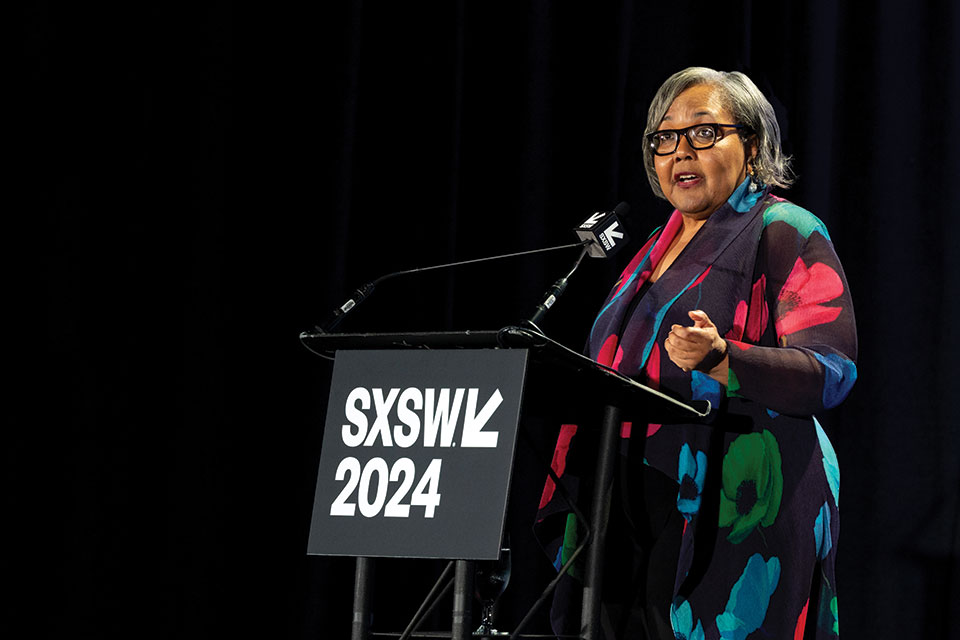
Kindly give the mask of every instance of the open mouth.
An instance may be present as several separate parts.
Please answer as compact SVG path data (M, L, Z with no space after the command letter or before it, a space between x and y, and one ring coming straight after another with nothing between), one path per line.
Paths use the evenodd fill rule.
M676 175L674 179L676 183L682 185L687 184L691 184L699 180L701 178L697 174L691 173L681 173Z

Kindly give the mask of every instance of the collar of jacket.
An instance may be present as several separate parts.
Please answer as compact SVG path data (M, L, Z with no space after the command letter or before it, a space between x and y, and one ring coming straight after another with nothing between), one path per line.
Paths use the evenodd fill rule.
M712 214L676 260L649 289L646 297L660 302L656 307L650 304L630 305L631 300L650 276L682 225L682 214L675 209L665 225L653 235L626 268L605 302L594 324L590 337L590 357L619 369L620 359L617 355L618 344L621 339L620 331L626 312L631 314L631 322L639 314L647 326L644 335L642 351L639 358L633 357L625 373L630 376L641 370L648 360L664 319L672 306L684 293L703 282L711 269L731 247L738 246L737 240L764 209L768 188L750 192L749 176L734 192L725 204Z

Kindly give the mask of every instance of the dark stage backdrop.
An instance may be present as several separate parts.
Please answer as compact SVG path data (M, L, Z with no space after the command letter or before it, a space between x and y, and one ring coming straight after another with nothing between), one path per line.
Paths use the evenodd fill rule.
M4 429L5 527L13 535L2 562L8 596L2 626L29 625L29 637L166 638L344 638L350 622L351 562L305 556L330 366L299 346L297 334L325 317L354 287L390 270L570 242L572 226L595 209L630 202L629 230L639 239L664 220L669 206L651 197L639 156L644 113L656 88L671 72L693 64L747 72L774 102L800 178L786 195L826 221L852 284L860 335L859 381L845 405L825 417L843 468L840 618L845 638L957 638L960 435L955 378L960 351L960 218L954 194L960 174L960 9L955 1L850 3L831 2L460 2L376 2L239 5L228 3L28 3L20 9L21 54L8 100L21 107L10 127L29 143L14 155L14 188L28 203L7 242L25 252L14 278L39 297L40 339L25 342L38 369L40 394L25 417ZM519 320L574 257L566 253L389 282L342 328L380 330L494 328ZM528 532L555 426L544 424L519 453L510 513L516 564L500 615L507 628L551 574ZM625 256L584 265L543 328L576 349ZM436 562L385 561L378 566L377 627L400 629L441 567Z

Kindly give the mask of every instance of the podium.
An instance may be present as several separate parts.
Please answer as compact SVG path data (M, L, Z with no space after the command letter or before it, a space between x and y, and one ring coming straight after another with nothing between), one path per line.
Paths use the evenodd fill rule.
M580 639L598 640L604 545L623 409L654 423L692 422L704 417L711 411L707 401L684 402L646 386L557 343L534 328L515 326L493 331L413 333L301 334L302 343L315 354L336 354L308 553L356 557L352 640L370 639L372 557L447 558L455 568L452 630L448 637L459 640L471 637L474 560L495 560L500 550L521 405L538 399L526 397L525 381L531 376L548 376L550 389L559 397L584 397L591 412L600 417L597 460L589 518L571 506L588 529L583 541L509 638L519 638L535 611L547 601L564 571L586 550ZM400 638L410 638L423 607Z

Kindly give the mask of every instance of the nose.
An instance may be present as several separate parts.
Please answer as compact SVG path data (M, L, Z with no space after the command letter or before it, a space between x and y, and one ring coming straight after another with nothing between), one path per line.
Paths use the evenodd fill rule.
M674 154L678 159L684 157L691 157L695 154L695 150L692 146L686 134L679 136L678 144Z

